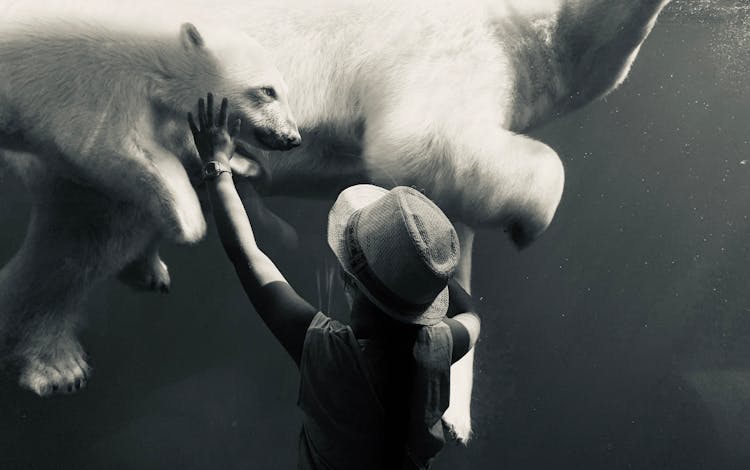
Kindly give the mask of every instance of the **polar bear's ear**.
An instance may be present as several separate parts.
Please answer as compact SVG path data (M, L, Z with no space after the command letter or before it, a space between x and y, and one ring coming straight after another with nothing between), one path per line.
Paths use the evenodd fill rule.
M205 43L203 38L198 30L194 24L190 23L185 23L181 25L181 37L182 43L185 48L189 50L195 48L202 48Z

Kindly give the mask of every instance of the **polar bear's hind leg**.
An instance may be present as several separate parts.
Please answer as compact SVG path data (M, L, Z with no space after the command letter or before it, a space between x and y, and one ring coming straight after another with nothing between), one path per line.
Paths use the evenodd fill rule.
M31 220L26 236L18 252L0 271L0 342L3 346L2 359L7 359L20 366L20 384L40 395L73 392L85 386L90 371L83 351L76 338L86 295L100 281L112 276L145 250L155 235L150 222L150 215L138 206L110 199L97 191L61 179L46 181L48 193L38 193L33 203Z
M82 347L75 338L75 334L72 327L69 331L62 330L56 335L48 330L48 326L36 326L37 334L33 341L25 345L24 350L19 352L21 361L22 371L19 381L21 386L28 389L41 396L45 396L57 393L72 393L84 388L91 373L91 369L87 363Z

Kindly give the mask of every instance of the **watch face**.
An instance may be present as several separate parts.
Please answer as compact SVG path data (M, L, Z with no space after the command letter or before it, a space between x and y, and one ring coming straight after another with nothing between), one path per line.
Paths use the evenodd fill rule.
M220 174L225 172L227 173L231 173L231 171L218 162L212 161L205 164L202 173L203 179L211 179L216 177Z
M205 170L205 172L206 176L211 177L215 177L217 174L218 170L217 166L219 166L214 162L210 162L206 165Z

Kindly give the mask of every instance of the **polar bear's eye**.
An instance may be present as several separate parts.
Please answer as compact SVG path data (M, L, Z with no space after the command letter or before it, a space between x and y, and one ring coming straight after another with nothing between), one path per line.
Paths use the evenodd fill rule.
M263 94L270 98L275 99L276 99L277 95L275 89L272 87L262 87L260 90Z

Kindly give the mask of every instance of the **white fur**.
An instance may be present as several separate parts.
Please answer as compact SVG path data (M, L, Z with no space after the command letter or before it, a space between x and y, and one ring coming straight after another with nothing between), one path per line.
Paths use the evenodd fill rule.
M138 34L77 20L36 21L31 27L19 20L4 23L0 38L0 109L9 131L20 130L28 141L42 144L45 153L59 157L75 176L146 206L161 223L163 231L177 241L190 242L200 239L206 231L198 200L177 157L193 153L185 144L190 142L184 123L185 114L195 107L196 98L209 90L230 98L235 110L249 121L255 119L255 104L244 94L254 84L276 84L285 87L279 73L258 44L242 34L211 31L201 33L207 40L205 47L181 43L177 29L165 28L166 32L142 32ZM175 120L181 124L182 136L167 139L153 131ZM143 181L143 188L133 187L132 181Z
M166 266L158 257L158 240L164 236L178 242L195 242L204 236L206 226L199 201L187 172L200 167L185 120L188 111L195 111L197 99L210 91L229 98L234 112L252 129L263 127L280 132L297 127L286 103L286 86L270 57L252 38L243 33L203 25L200 31L168 21L155 25L93 17L83 20L63 11L46 10L42 16L34 16L22 7L9 11L0 26L0 155L22 177L34 195L34 216L22 248L0 273L0 352L21 362L21 384L41 395L80 388L88 369L75 336L81 301L94 282L112 275L131 263L120 278L137 287L166 291L170 282ZM265 85L278 89L279 100L260 107L248 91ZM65 266L50 266L50 261L63 259Z

